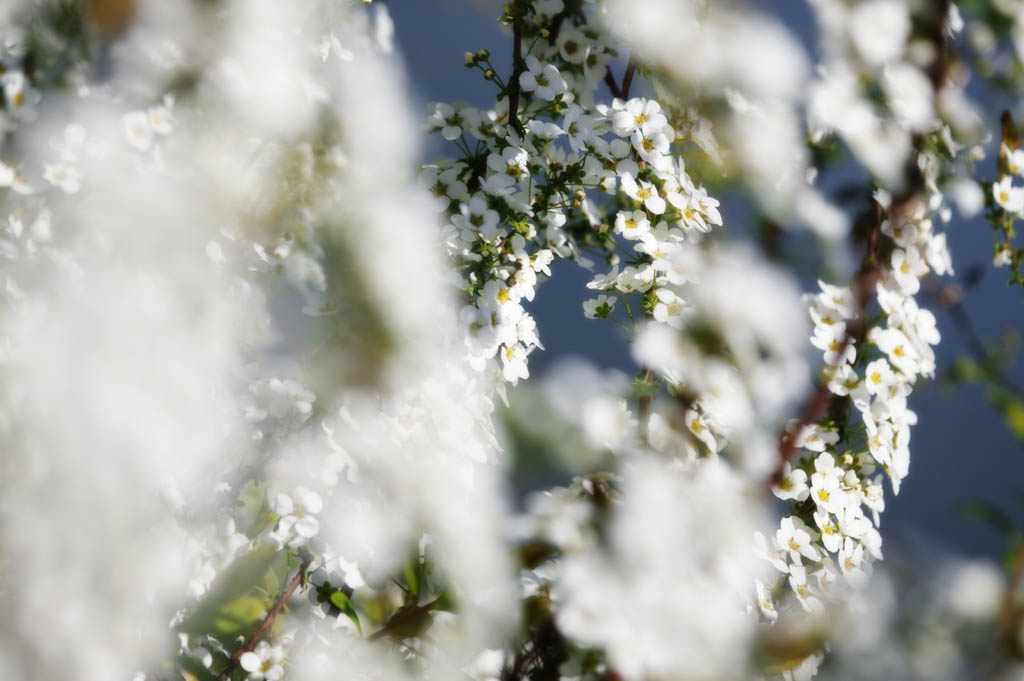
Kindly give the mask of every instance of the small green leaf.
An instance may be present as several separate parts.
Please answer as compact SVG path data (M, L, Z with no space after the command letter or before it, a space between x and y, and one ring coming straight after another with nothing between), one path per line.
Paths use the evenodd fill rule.
M342 591L334 591L329 598L330 602L349 618L355 625L360 634L363 633L360 621L356 610L348 596Z
M1017 400L1011 400L1006 403L1003 408L1004 417L1008 428L1018 439L1024 441L1024 404Z
M976 499L962 502L960 506L960 511L963 515L980 520L1005 536L1014 532L1015 526L1014 522L1003 510L991 503L986 501Z

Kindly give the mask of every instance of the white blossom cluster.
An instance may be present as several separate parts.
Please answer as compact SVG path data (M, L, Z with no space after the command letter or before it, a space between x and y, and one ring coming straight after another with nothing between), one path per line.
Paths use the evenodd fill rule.
M916 301L925 276L953 273L941 223L976 151L961 143L977 125L955 76L934 72L939 48L913 29L920 6L895 0L814 0L826 62L816 70L784 27L757 14L690 1L514 0L503 11L514 41L512 73L498 73L484 49L465 59L497 93L493 107L433 103L426 125L457 151L416 171L418 142L394 49L394 25L381 3L231 0L220 4L96 3L80 41L101 40L97 57L46 22L74 26L85 15L49 15L37 1L0 9L0 89L0 444L0 594L0 662L12 679L352 679L596 680L811 678L825 657L825 633L777 661L764 651L806 612L850 617L882 553L883 478L897 491L909 471L910 393L918 380L936 375L937 319ZM528 357L543 345L529 306L560 259L594 270L582 314L618 324L640 369L635 379L565 363L532 393ZM808 229L831 280L803 297L796 276L733 233L708 189L720 178L744 180L767 219ZM811 154L840 141L869 176L867 218L853 219L821 189L825 167ZM571 483L532 493L516 515L508 488L526 447L556 451ZM994 201L1008 213L1024 213L1024 191L1006 177L992 187ZM1000 582L981 569L961 579L984 594L989 615ZM825 408L791 422L815 384ZM856 275L841 255L850 236L864 255ZM953 5L939 27L954 36L962 23ZM1024 174L1022 152L1005 147L1011 174ZM970 597L951 598L950 609L971 620Z

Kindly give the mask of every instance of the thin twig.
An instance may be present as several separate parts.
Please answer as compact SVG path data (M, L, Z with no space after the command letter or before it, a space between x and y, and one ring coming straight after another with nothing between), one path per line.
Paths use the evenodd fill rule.
M942 286L934 278L929 278L924 281L923 292L948 312L958 330L965 340L968 349L980 366L989 371L998 385L1024 401L1024 388L1014 383L1002 372L996 370L992 355L986 347L979 333L971 321L962 299L962 292L951 286Z
M242 647L237 650L218 677L218 681L225 681L246 652L251 652L259 641L270 627L287 601L303 581L305 574L312 560L312 555L304 552L298 571L276 601L259 626Z

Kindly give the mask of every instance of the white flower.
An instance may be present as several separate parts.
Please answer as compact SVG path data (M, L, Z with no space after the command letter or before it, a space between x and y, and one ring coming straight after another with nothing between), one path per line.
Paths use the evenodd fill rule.
M665 170L670 169L671 163L667 156L669 152L671 141L667 135L659 131L645 135L638 129L633 132L630 138L633 147L641 157L645 161L658 170Z
M515 343L504 347L500 353L503 367L503 375L505 380L513 384L517 383L519 379L525 379L529 378L529 373L526 359L528 354L520 343Z
M28 79L22 71L10 70L0 76L0 85L3 89L7 105L7 110L14 119L29 122L35 119L36 115L35 105L40 101L41 97L40 93L30 87Z
M851 537L846 537L840 550L838 557L838 562L843 573L851 583L860 584L866 581L868 575L865 569L866 565L864 561L864 548L862 544Z
M718 444L714 435L711 431L701 413L694 409L688 409L684 415L684 419L687 427L690 431L711 452L716 452L718 448Z
M807 582L806 567L795 565L790 570L789 583L799 602L806 611L818 613L824 612L824 605L820 599L814 594L811 587Z
M815 301L824 308L833 310L839 314L840 318L845 320L853 318L856 313L856 305L854 297L849 287L840 287L831 285L819 280L818 283L822 293L815 296Z
M565 61L575 64L582 64L586 58L591 41L579 30L563 28L558 37L556 45L560 54Z
M583 306L585 317L589 319L600 318L607 318L611 313L617 301L615 297L602 294L595 298L584 301Z
M616 288L623 293L631 293L635 291L645 291L649 289L653 283L655 273L655 269L651 266L635 267L630 266L625 268L618 276L616 282Z
M498 233L498 223L499 217L498 212L489 208L486 201L481 196L473 196L469 202L460 204L460 227L477 232L487 241L493 240Z
M910 18L906 3L898 0L870 0L856 5L849 19L850 33L855 47L864 61L872 65L881 65L893 61L902 55L911 27Z
M856 349L847 337L845 323L839 323L829 326L815 326L811 341L814 346L822 350L825 363L832 366L850 363L855 359Z
M817 452L823 452L826 447L836 443L839 439L838 432L823 430L815 424L806 424L799 432L794 441L795 446Z
M509 179L508 185L512 185L529 176L528 166L529 154L525 149L517 146L509 146L502 150L501 154L493 153L488 156L487 163L489 169L500 176Z
M685 302L670 289L666 288L658 288L653 291L658 300L652 312L652 316L656 321L667 324L672 327L677 329L681 329L683 325L681 316Z
M73 194L78 192L81 186L78 172L72 167L62 163L56 164L44 164L44 171L43 178L51 184L59 188L67 194Z
M822 543L828 551L834 553L838 551L841 545L843 537L839 531L838 526L833 521L830 513L823 509L818 509L814 514L815 523L818 527L820 532L820 539Z
M769 562L777 570L782 573L787 573L789 570L789 563L785 560L786 551L777 546L774 540L770 546L764 535L760 532L754 532L754 543L755 555Z
M1009 172L1015 175L1024 176L1024 149L1019 148L1011 150L1006 143L1001 144L1000 151L1004 154Z
M657 188L652 184L642 180L637 183L632 174L626 173L621 177L621 186L623 191L631 198L642 203L650 212L656 215L660 215L665 212L666 206L666 201L659 196Z
M847 494L841 489L839 473L840 469L835 468L831 455L823 452L815 461L816 472L811 477L811 497L818 508L837 515L847 503Z
M658 101L635 98L625 103L624 107L612 115L612 124L614 132L621 137L631 137L636 130L643 135L652 135L657 132L662 132L667 123L667 119L662 112Z
M806 527L800 519L793 516L782 518L780 527L776 534L776 540L780 548L789 552L790 559L797 565L802 565L802 556L814 561L820 560L820 554L811 543L817 537L812 537L810 529Z
M651 226L649 219L644 211L640 210L638 211L620 211L616 216L614 231L627 239L632 240L640 239L650 230Z
M920 288L920 279L928 270L927 265L921 257L917 248L910 246L904 251L898 248L893 251L891 259L892 271L901 292L909 296L916 294Z
M151 107L146 110L150 125L153 131L159 134L166 135L170 134L173 130L174 117L168 102L167 103Z
M774 621L778 619L778 613L770 595L764 585L760 580L756 580L755 583L758 605L761 611L769 620Z
M538 97L548 101L552 100L558 95L567 92L567 85L556 66L549 64L542 65L534 55L526 56L526 63L528 70L520 73L520 88L525 92L535 92Z
M125 114L122 118L122 123L124 130L125 136L130 145L141 151L146 151L151 147L154 133L154 130L149 117L145 111L134 111Z
M1015 187L1012 183L1013 176L1007 175L997 182L993 184L993 196L997 204L1007 212L1012 213L1020 213L1024 207L1024 187Z
M575 103L569 106L564 117L561 128L566 132L571 149L576 152L583 152L593 136L593 117L584 113L584 109ZM588 157L588 161L594 157Z
M436 103L431 105L432 111L427 123L431 130L440 130L443 138L450 141L458 140L462 135L464 125L466 121L465 110L469 108L465 105L453 105L445 103Z
M240 667L249 673L247 677L249 681L277 681L284 677L284 669L281 663L284 658L284 652L282 646L272 645L265 640L261 640L252 652L243 653L239 660Z
M928 240L925 251L925 259L927 263L937 275L953 274L952 257L947 246L946 233L932 235Z
M810 492L807 482L808 477L805 471L798 469L793 469L790 463L786 462L784 465L781 479L778 485L773 485L772 490L774 495L780 499L784 500L791 499L798 501L802 501L808 497Z
M889 389L897 380L888 362L883 358L878 358L867 365L865 372L865 382L868 392L873 395L886 395Z
M1001 244L996 247L996 250L993 259L993 265L996 267L1008 266L1012 262L1013 252L1011 248L1006 244Z
M878 346L888 357L890 363L908 377L913 378L919 373L918 355L909 340L903 332L897 329L880 329L876 326L868 333L868 340Z
M615 287L619 274L617 264L613 269L606 274L598 274L586 285L588 289L591 289L604 291L609 290Z
M292 539L291 545L298 546L319 533L320 525L315 516L322 512L324 504L322 499L317 493L302 486L297 486L290 496L283 493L277 494L271 503L271 509L280 516L275 534L282 542Z

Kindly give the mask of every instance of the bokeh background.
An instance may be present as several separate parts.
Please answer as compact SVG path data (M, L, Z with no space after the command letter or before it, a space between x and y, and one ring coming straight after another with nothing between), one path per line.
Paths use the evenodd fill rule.
M985 389L976 385L950 385L943 377L968 350L966 339L950 314L932 302L924 301L936 314L943 340L937 349L938 381L919 383L910 401L920 420L912 432L910 473L897 498L889 494L882 529L887 552L920 551L1000 558L1006 548L1006 537L965 507L979 500L1007 515L1018 528L1024 528L1024 448L1007 428L1003 417L986 399ZM488 48L494 65L505 73L511 72L511 38L495 20L501 8L498 2L447 0L387 0L387 6L395 22L395 41L425 115L430 101L466 101L483 108L493 105L495 87L482 79L478 71L463 68L463 53ZM538 379L559 359L575 355L631 373L637 371L620 330L612 324L584 319L581 306L589 291L584 287L592 275L570 262L559 262L553 269L553 278L541 286L536 299L528 308L537 321L545 351L531 355L531 372ZM943 282L963 286L965 309L975 330L990 347L1013 350L1024 331L1024 289L1006 287L1007 273L991 267L992 235L984 216L966 219L955 215L946 229L957 275ZM801 0L764 1L755 4L780 18L800 39L811 57L817 52L812 10ZM744 232L751 217L749 207L722 197L726 239L730 230ZM438 136L431 137L422 154L425 161L452 153ZM1024 385L1024 363L1015 360L1005 374L1017 385ZM1002 103L983 113L986 125L997 130ZM994 160L981 167L993 176Z

